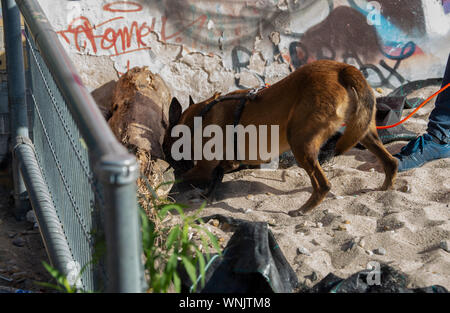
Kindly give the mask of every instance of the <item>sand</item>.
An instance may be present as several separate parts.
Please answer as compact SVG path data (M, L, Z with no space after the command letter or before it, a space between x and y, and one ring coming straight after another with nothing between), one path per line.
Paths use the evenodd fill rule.
M295 165L288 168L271 171L263 170L245 170L225 175L224 183L218 189L219 199L205 208L201 215L219 214L252 221L267 221L289 263L297 274L300 281L312 286L329 273L344 277L366 268L370 261L384 262L408 274L410 288L429 286L437 284L450 289L450 254L438 246L441 241L450 239L450 159L443 159L430 162L422 167L398 174L394 190L378 191L384 179L384 173L374 155L367 151L354 148L344 155L335 158L323 168L332 185L331 191L320 205L307 215L294 218L287 215L288 211L299 208L309 197L312 190L309 178L304 170ZM405 124L406 128L420 134L425 131L429 114L434 107L434 100L423 108ZM174 195L177 201L190 204L194 208L199 206L198 199L188 200L196 191ZM210 229L221 239L224 247L232 233L210 225ZM398 141L385 146L393 154L397 153L407 142ZM409 96L429 96L439 88L425 88ZM296 253L301 246L310 251L310 256ZM385 255L371 254L377 248L385 248ZM317 280L312 281L304 276L309 276L316 272ZM355 243L352 248L347 250L348 244L352 239ZM412 111L405 110L404 115Z

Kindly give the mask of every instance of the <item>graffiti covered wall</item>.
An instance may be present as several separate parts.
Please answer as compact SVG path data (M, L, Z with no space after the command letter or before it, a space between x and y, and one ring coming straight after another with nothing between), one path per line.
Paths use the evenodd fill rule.
M149 66L150 70L161 75L181 102L186 106L189 94L196 100L201 100L212 95L216 91L228 92L235 89L252 87L267 83L274 83L302 65L317 59L333 59L355 65L364 72L372 86L387 89L394 89L408 82L442 76L450 48L450 0L246 0L223 1L215 0L136 0L130 1L96 0L64 1L58 0L39 0L59 35L61 41L73 57L87 85L94 89L123 73L135 66Z

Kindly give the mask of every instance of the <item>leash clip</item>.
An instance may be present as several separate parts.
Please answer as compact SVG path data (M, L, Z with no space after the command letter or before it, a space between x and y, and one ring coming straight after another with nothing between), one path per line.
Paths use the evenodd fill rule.
M257 98L259 91L260 91L264 89L268 87L266 86L260 86L260 87L252 89L252 91L251 89L247 95L247 97L249 100L253 100Z

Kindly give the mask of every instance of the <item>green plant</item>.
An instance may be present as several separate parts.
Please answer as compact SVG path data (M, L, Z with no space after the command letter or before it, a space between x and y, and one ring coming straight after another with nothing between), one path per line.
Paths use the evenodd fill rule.
M55 268L50 265L43 260L43 265L50 274L56 281L56 284L53 284L45 282L34 282L38 285L49 288L54 289L61 292L68 293L85 293L86 291L77 287L75 285L71 285L69 281L65 275L61 273ZM80 272L77 277L75 281L78 281L86 268L86 265Z
M206 202L191 215L186 215L184 211L188 206L175 203L170 203L165 199L159 199L155 191L160 187L171 182L163 183L153 189L145 179L148 193L139 192L139 210L142 229L142 236L143 250L146 258L145 265L146 274L148 274L148 284L150 292L167 292L172 291L181 292L181 280L178 272L182 266L192 282L191 290L195 292L199 279L202 286L205 286L205 278L206 264L211 259L210 244L220 256L221 250L216 237L205 227L199 215L205 206ZM86 292L70 284L67 277L47 263L43 262L45 268L55 280L57 284L37 282L38 285L54 289L61 292L71 293ZM171 211L177 212L181 220L179 224L165 227L164 221ZM94 254L92 262L97 263L105 251L104 241L100 239L98 253ZM202 244L198 244L190 238L190 231L196 231ZM80 272L76 280L77 281L87 266L86 264ZM203 253L200 245L206 249L206 258Z
M198 283L198 276L202 287L205 283L205 274L206 264L210 259L210 244L221 255L221 250L216 237L204 227L203 222L199 217L199 215L205 206L205 203L191 215L186 215L184 211L188 206L174 203L168 203L157 198L156 194L152 187L147 182L147 187L151 192L151 196L142 196L139 201L142 230L143 247L146 258L145 267L149 277L149 291L154 292L166 292L170 291L181 292L181 280L178 272L180 265L184 268L192 283L192 290L195 291ZM179 214L180 223L176 225L168 227L163 227L163 221L172 210ZM190 231L197 232L201 245L190 239ZM200 245L206 248L206 258L202 252ZM153 209L153 214L147 213ZM151 219L147 216L151 215Z

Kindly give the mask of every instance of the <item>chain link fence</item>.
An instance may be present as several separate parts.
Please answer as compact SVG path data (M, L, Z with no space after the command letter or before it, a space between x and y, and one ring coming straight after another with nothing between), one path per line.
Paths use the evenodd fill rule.
M93 264L94 246L95 223L98 210L104 208L104 203L97 183L94 179L89 158L88 148L73 119L61 94L58 89L52 76L30 36L28 29L26 29L27 53L30 66L30 92L32 101L31 105L33 114L33 141L38 163L52 199L58 217L64 227L64 231L74 262L68 265L73 273L77 273L83 268L79 285L88 290L93 290L100 287L94 284Z

